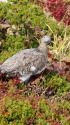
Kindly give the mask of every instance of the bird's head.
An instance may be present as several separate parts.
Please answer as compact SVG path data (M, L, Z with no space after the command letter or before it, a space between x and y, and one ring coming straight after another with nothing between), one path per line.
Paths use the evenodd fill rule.
M44 43L49 44L51 40L51 37L47 35L43 36L43 38L41 39L41 43Z

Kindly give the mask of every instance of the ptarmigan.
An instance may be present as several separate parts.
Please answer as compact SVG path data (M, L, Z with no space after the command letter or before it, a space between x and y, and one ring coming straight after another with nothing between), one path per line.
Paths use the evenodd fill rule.
M42 71L46 69L47 59L47 48L48 42L49 44L51 40L50 36L46 35L40 40L40 44L38 48L34 48L22 50L17 53L8 59L1 65L0 66L0 71L1 73L5 73L9 75L9 76L13 76L17 75L19 79L21 82L25 82L29 80L32 75L40 74Z

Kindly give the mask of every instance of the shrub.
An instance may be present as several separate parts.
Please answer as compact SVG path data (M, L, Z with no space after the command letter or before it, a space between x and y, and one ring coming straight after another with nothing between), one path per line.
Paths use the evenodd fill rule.
M0 109L0 122L1 120L0 124L5 125L9 125L7 124L12 125L12 124L16 125L19 124L17 125L22 124L20 125L24 124L28 125L28 118L29 120L32 116L33 109L31 105L29 104L28 100L23 101L17 98L16 100L12 100L11 98L7 97L5 99L4 98L2 103L4 104L0 106L2 106L2 109ZM4 103L5 102L7 103Z
M65 123L62 125L65 125L67 122L67 125L69 125L70 122L69 121L68 117L70 108L69 107L69 103L65 101L62 99L56 99L58 98L52 99L52 103L50 100L46 100L38 97L36 96L27 97L27 98L25 97L19 98L16 96L12 97L8 97L6 96L5 98L0 101L1 102L0 105L0 120L2 125L13 125L11 124L18 125L23 125L27 124L25 125L33 124L38 125L36 124L43 125L52 125L53 123L60 124Z
M45 7L48 6L49 10L50 10L57 20L61 20L64 14L66 10L65 9L67 7L65 3L60 2L59 0L58 1L57 6L55 2L55 6L52 4L54 0L50 0L52 3L50 3L50 7L52 7L52 11L47 2L46 4L41 0L40 0L39 4L40 6L37 5L38 0L23 0L25 1L19 0L9 0L9 2L4 4L0 2L0 11L1 9L0 17L1 23L9 23L10 25L8 29L3 29L0 23L0 43L2 43L1 49L0 58L2 62L14 54L18 51L22 49L27 48L37 47L38 45L37 40L45 34L51 35L52 41L50 48L52 56L55 56L52 58L50 56L50 60L52 60L51 65L56 64L54 70L59 72L62 73L62 71L65 76L66 77L62 77L58 74L53 72L47 74L47 72L43 75L44 80L41 79L37 84L37 80L26 85L24 85L24 83L20 84L18 79L16 78L12 79L10 78L6 78L3 74L3 79L0 74L1 79L0 84L0 121L1 125L31 125L35 124L36 125L58 125L62 124L65 125L69 125L70 123L70 116L69 118L70 108L69 100L70 98L69 93L70 89L69 82L66 76L67 74L70 79L70 76L68 75L69 71L68 66L67 68L64 64L65 69L61 71L59 66L59 62L61 64L62 58L67 56L69 59L69 37L70 31L69 27L64 25L63 23L58 21L58 22L52 17L51 16L51 12L50 14L44 9L48 9ZM66 60L64 63L68 65L69 66L70 63ZM56 11L53 10L57 7ZM54 57L57 58L59 59L54 59ZM42 5L43 9L40 7ZM62 5L63 4L63 8L61 7ZM62 14L62 17L61 16L60 14ZM14 3L9 3L12 2Z
M37 39L39 39L42 35L46 34L51 35L53 41L54 35L61 36L59 35L63 34L63 31L66 27L66 26L61 23L62 24L59 24L52 18L48 15L48 12L46 16L46 12L44 15L42 8L41 10L41 7L37 6L37 4L32 3L27 0L23 2L22 1L22 0L18 2L19 1L13 0L11 1L14 3L12 4L8 2L9 3L4 3L4 8L1 2L0 4L1 10L0 16L2 21L10 24L10 26L7 30L6 28L5 30L1 28L0 30L1 38L0 38L2 45L1 49L2 51L1 56L2 54L1 59L1 61L4 61L13 54L17 52L18 50L30 47L33 48L31 47L36 47L38 46ZM5 58L2 57L4 57L3 54L5 55L5 52L8 51L10 55ZM69 35L69 30L68 31L67 29L66 34ZM63 35L61 37L63 38ZM10 0L8 0L10 1L12 0ZM28 46L27 44L28 42ZM13 42L10 42L11 41Z

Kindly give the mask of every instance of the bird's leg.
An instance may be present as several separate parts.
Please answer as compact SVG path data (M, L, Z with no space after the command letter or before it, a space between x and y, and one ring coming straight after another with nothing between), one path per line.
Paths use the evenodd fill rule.
M30 74L22 75L23 76L19 77L20 83L25 82L23 83L28 83L29 80L32 74L31 72Z

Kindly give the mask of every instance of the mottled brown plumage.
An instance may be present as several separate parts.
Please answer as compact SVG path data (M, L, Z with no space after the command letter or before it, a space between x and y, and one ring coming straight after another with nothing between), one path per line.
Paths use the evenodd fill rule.
M25 82L26 81L33 75L39 74L40 73L46 68L47 58L47 45L50 41L51 40L49 36L45 35L47 36L45 36L40 40L40 44L38 48L27 49L20 51L5 61L0 67L0 71L1 73L5 73L9 75L9 76L13 76L17 75L21 81Z

